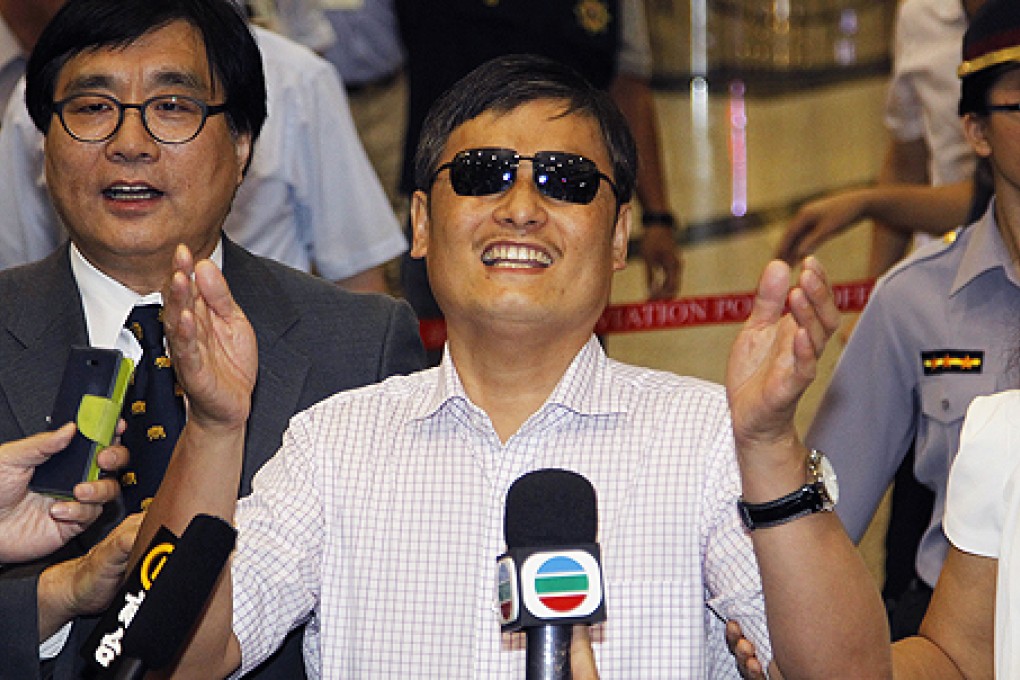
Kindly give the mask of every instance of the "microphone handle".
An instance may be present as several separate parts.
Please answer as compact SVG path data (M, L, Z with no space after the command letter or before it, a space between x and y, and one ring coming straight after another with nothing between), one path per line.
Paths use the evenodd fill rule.
M111 679L112 680L142 680L147 672L146 666L141 660L131 657L123 657Z
M526 629L526 680L571 680L570 657L570 646L572 631L572 625L546 625Z

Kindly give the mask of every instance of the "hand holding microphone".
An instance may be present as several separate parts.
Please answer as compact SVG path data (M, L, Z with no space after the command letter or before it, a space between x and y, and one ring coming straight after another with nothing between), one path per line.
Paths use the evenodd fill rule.
M597 530L597 509L594 489L584 476L566 470L544 469L526 474L512 484L507 494L504 524L507 552L498 558L497 567L501 628L505 631L525 631L527 638L527 680L570 680L571 627L605 621L605 611L599 547L595 541Z
M160 528L120 592L106 612L80 652L99 673L99 678L110 679L142 678L147 671L164 668L174 661L202 611L234 546L237 531L225 521L208 515L196 515L178 540L165 526Z
M572 638L570 646L570 662L571 680L599 680L599 676L595 662L589 632L588 625L574 625L572 633Z

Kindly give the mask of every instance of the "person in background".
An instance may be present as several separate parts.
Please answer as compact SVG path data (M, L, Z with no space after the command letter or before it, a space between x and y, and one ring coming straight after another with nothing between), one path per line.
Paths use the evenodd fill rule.
M935 592L920 608L919 633L894 646L897 677L968 678L1018 676L1013 612L1017 598L1014 560L1017 458L1014 445L1018 376L1017 330L1020 326L1020 192L1018 188L1020 123L1020 6L1010 0L990 0L974 16L964 38L960 108L967 140L993 171L994 197L984 217L960 231L954 243L921 249L891 271L872 297L840 361L806 441L826 449L841 480L839 511L852 537L860 535L911 440L917 440L917 476L935 493L936 502L916 565L919 578ZM740 660L754 651L733 630L730 639Z
M837 193L804 206L791 224L779 249L788 262L813 249L819 242L864 216L878 220L873 247L872 275L879 275L903 255L912 232L922 231L935 235L949 231L945 238L952 240L959 225L977 221L986 210L992 186L986 160L975 165L976 157L963 133L958 110L960 86L955 73L964 31L985 0L944 3L927 0L909 0L901 5L898 17L894 75L888 96L886 123L893 135L878 185ZM920 457L954 444L968 399L945 410L956 423L945 443L918 430L919 441L906 443L906 454L893 441L875 442L876 446L887 446L902 461L894 476L889 523L885 540L885 594L894 638L916 633L942 558L919 558L928 562L920 574L915 569L919 551L930 551L921 542L932 540L929 528L936 499L931 490L933 480L945 475L928 469ZM920 331L925 325L908 318L894 324L912 327L908 333ZM974 377L956 376L958 383L974 385ZM915 422L910 409L902 409L905 423ZM860 536L856 518L849 528L853 536ZM887 332L898 337L904 334L893 327ZM881 247L900 244L883 255ZM892 387L891 395L901 394L899 387ZM988 388L973 386L976 394Z
M879 276L905 255L913 232L938 236L976 219L984 211L988 198L987 187L973 183L977 160L963 134L957 110L960 89L955 70L959 62L960 45L969 20L986 0L906 0L899 5L896 23L893 68L886 101L885 121L890 137L876 186L837 192L803 205L786 230L779 248L779 257L793 262L814 251L818 245L861 219L871 218L876 222L868 275ZM939 191L920 191L921 187L947 187Z
M117 348L137 359L148 351L125 322L139 312L158 312L162 285L173 270L173 251L182 242L221 267L258 336L259 372L244 449L244 473L229 485L229 494L248 493L252 476L279 445L290 416L331 394L422 367L422 353L416 322L408 306L385 295L356 295L326 281L246 251L223 234L223 226L250 161L266 115L266 90L262 57L244 16L228 0L68 0L40 37L26 70L26 102L43 141L46 184L70 239L41 261L0 271L0 442L22 438L44 429L71 345ZM76 616L59 654L40 670L37 610L38 571L4 571L0 575L0 645L5 649L3 671L20 680L43 676L78 679L83 661L77 653L96 619ZM114 506L62 552L46 558L46 564L64 563L92 547L124 513L144 506L159 484L168 460L150 447L179 436L172 428L136 427L134 400L130 401L124 438L134 437L131 463L119 479L135 507ZM266 661L256 677L296 679L304 674L298 629L278 656ZM174 362L157 339L150 367L174 371ZM152 415L170 416L178 393ZM149 413L146 399L137 411Z
M334 65L346 90L350 110L363 145L397 215L403 218L407 210L407 198L400 190L400 174L407 114L407 85L404 70L404 53L391 0L373 0L353 2L346 0L274 0L258 4L256 11L269 19L270 24L292 39L314 50Z
M390 0L370 0L354 3L332 0L319 0L325 15L337 36L336 42L322 53L335 66L344 81L352 114L361 139L397 214L402 218L406 217L408 206L407 197L400 189L400 173L407 119L408 96L406 75L404 68L405 57L394 12Z
M0 0L0 117L6 109L16 84L23 74L26 60L44 27L60 7L64 0Z
M389 292L382 265L400 255L408 245L359 139L346 102L346 95L330 65L306 49L267 29L253 28L264 61L269 113L259 144L224 225L225 232L239 244L257 254L321 276L356 291ZM47 195L43 165L43 140L24 106L12 106L0 131L0 259L0 269L38 260L51 252L67 235ZM23 100L25 90L20 86L14 96Z

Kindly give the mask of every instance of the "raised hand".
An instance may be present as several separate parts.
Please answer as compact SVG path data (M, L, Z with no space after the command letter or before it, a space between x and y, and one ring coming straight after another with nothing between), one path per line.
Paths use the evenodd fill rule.
M727 369L726 387L732 413L734 433L739 451L746 445L787 444L796 439L793 418L799 399L815 377L818 362L827 342L838 327L840 318L824 269L816 258L810 257L805 260L796 284L791 290L789 266L780 261L771 261L762 274L752 312L733 345Z
M116 477L78 484L74 489L75 501L62 501L30 491L28 485L35 468L69 444L76 430L72 422L54 431L0 444L0 563L26 561L49 554L80 533L100 515L103 504L117 497L120 490ZM113 445L100 452L98 462L102 469L112 471L124 466L128 460L128 452L123 446Z
M257 373L257 346L254 331L243 312L234 300L222 274L212 262L205 260L195 263L187 247L179 245L174 258L174 272L164 292L164 323L174 365L187 398L189 422L205 427L238 427L245 423L250 410L251 396Z

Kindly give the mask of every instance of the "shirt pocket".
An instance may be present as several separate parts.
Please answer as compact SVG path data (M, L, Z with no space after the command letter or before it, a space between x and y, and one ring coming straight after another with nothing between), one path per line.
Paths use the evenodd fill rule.
M937 496L942 496L950 467L959 447L960 431L969 405L976 397L993 393L997 388L997 376L988 374L974 375L942 376L938 379L922 382L920 398L922 418L917 435L915 469L916 478L930 488L937 489Z
M922 381L920 388L921 410L925 418L943 425L955 424L963 419L970 404L977 396L987 395L996 391L997 376L988 374L973 375L943 376L935 380Z

